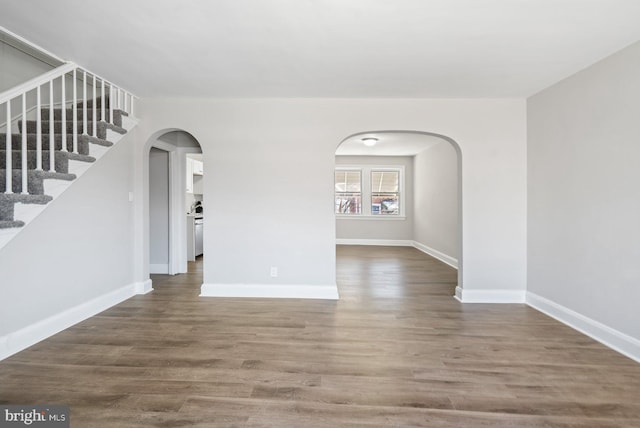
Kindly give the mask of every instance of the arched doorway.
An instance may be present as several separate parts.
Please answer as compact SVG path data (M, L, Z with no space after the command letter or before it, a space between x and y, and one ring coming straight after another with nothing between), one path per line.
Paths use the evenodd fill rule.
M461 152L457 142L445 136L429 132L392 130L359 132L344 139L336 149L335 180L336 244L391 246L411 246L457 269L458 288L462 287L462 203Z
M194 232L194 228L188 228L189 221L195 226L194 193L194 180L193 157L197 158L199 165L196 173L200 179L197 183L198 193L197 200L201 208L203 203L203 182L201 178L204 170L201 145L193 135L181 129L168 129L154 133L145 146L144 168L145 208L144 240L147 274L162 273L171 275L188 272L189 245L194 243L196 237L189 237L189 232ZM203 238L202 212L200 208L198 233L201 243Z

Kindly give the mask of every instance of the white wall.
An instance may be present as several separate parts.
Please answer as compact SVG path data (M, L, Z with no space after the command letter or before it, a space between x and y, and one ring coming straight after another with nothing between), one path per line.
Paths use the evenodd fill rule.
M54 67L0 40L0 92L10 89L39 75L49 71ZM12 100L11 105L13 118L17 118L22 108L21 96ZM0 107L0 131L4 131L6 123L6 104L3 103ZM27 109L36 104L36 98L35 91L30 91L27 96ZM48 88L42 91L42 103L49 103ZM55 90L60 91L59 85L54 85ZM17 123L13 123L15 134L17 127Z
M152 273L168 273L169 255L169 152L152 147L149 154L149 214L150 236L150 260Z
M335 156L336 166L343 165L404 166L405 184L401 197L405 199L405 206L404 219L376 219L360 220L353 218L336 218L336 239L355 239L360 240L364 239L381 240L411 240L413 235L413 158L406 156ZM363 200L363 204L367 202Z
M528 100L528 290L552 304L577 312L573 320L582 316L640 340L640 166L640 42L541 92ZM636 342L637 359L640 359L640 342Z
M456 149L448 142L442 141L419 153L414 158L414 204L413 229L413 240L453 259L458 259L459 250L458 163Z
M67 320L77 320L78 314L97 308L103 308L134 294L133 205L129 200L129 193L133 188L133 156L136 137L134 129L113 147L56 199L17 236L0 250L0 359L7 348L10 350L42 332L64 326ZM98 303L92 299L102 299Z
M256 99L216 100L196 99L142 99L138 104L142 137L136 161L144 164L144 142L162 129L180 129L190 132L202 145L206 169L204 198L209 207L214 199L224 206L208 217L205 238L204 282L212 284L255 284L301 286L335 284L335 219L333 211L333 171L336 146L347 136L367 130L399 130L430 131L448 136L458 143L462 152L463 238L461 279L465 290L499 289L517 297L524 293L526 270L526 114L524 100L512 99L458 100L342 99ZM144 267L145 226L139 223L136 244L137 264ZM137 192L142 195L146 171L142 168L137 171ZM270 265L279 267L279 278L270 278ZM143 267L137 273L140 280L146 279ZM141 205L136 212L143 213L146 208Z
M0 92L7 90L19 84L27 81L54 68L53 66L29 55L4 42L0 41Z

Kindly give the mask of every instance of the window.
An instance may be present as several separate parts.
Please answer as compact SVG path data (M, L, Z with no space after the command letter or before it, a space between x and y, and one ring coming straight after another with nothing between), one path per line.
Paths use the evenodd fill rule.
M395 170L388 170L384 171L371 171L371 215L399 215L399 171Z
M361 170L335 170L335 212L338 214L361 214L362 210L362 195Z
M404 201L402 195L404 183L404 166L375 166L360 165L356 166L340 166L335 169L335 213L342 218L380 219L384 218L391 219L404 219Z

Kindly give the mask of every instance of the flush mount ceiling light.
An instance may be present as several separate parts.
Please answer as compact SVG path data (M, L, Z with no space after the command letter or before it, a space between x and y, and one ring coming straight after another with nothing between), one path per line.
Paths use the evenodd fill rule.
M367 138L362 138L361 140L365 146L371 147L375 145L378 141L378 138L370 137L365 137Z

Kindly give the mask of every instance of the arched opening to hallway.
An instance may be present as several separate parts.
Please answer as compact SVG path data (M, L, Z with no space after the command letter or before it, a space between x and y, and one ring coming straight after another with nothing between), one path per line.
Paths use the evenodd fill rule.
M145 159L148 173L146 186L148 199L147 234L147 243L149 274L173 275L187 272L191 269L202 271L194 263L197 255L202 260L204 217L203 182L204 165L201 145L195 137L186 131L177 129L167 129L154 134L148 141L148 154Z

